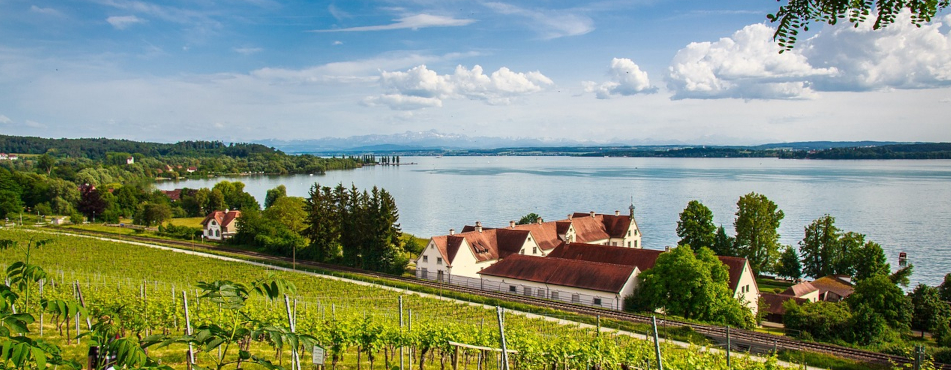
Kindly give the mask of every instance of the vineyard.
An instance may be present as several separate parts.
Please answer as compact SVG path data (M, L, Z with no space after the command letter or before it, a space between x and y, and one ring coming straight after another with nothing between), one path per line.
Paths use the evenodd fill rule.
M88 346L99 341L106 326L126 342L147 347L149 357L174 368L187 368L186 349L194 347L196 368L289 368L295 353L309 369L314 345L325 348L328 369L391 369L402 365L407 369L446 369L455 366L467 369L500 369L500 337L496 310L332 279L266 269L242 263L222 261L134 245L78 237L0 230L0 237L27 246L31 239L47 238L51 241L31 251L30 263L42 267L48 274L42 282L19 290L18 309L37 318L29 327L30 335L62 344L64 356L85 365ZM503 319L511 369L584 369L657 368L653 343L625 335L506 313ZM726 355L661 343L664 369L728 369ZM780 369L773 357L764 362L733 356L731 369ZM25 256L9 248L0 254L0 264L5 268ZM187 335L185 299L193 335ZM469 345L457 347L450 342Z

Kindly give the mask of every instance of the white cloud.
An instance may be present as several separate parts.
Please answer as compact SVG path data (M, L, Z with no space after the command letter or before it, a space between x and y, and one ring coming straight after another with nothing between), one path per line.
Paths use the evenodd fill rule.
M375 97L368 97L364 99L363 104L369 106L386 105L395 110L413 110L434 107L442 107L442 101L438 98L411 96L396 94L386 94Z
M381 31L386 30L409 29L417 30L421 28L438 27L449 27L466 26L476 21L472 19L458 19L451 17L427 14L419 14L408 16L394 20L395 23L384 25L355 27L338 29L318 30L312 32L344 32L367 31Z
M332 42L332 45L336 46L338 45L342 45L343 43L342 41L336 40Z
M263 49L262 48L252 47L243 47L239 48L233 48L233 52L234 51L245 56L254 54L263 51Z
M353 17L348 13L338 8L335 5L331 4L328 6L328 10L333 17L339 21L344 19L351 18Z
M255 77L275 81L291 83L349 82L370 82L379 80L381 70L387 70L400 69L422 64L447 61L476 56L478 53L473 52L469 53L451 53L437 56L433 55L424 55L412 53L389 53L367 59L332 63L300 69L264 68L252 71L250 74Z
M833 67L840 71L836 76L814 80L814 87L821 91L867 91L888 88L906 89L931 88L951 85L951 31L942 34L942 23L923 24L920 28L912 24L910 12L906 10L898 14L894 23L880 30L872 30L871 21L857 27L826 27L819 33L802 44L797 46L812 65ZM951 24L951 16L946 16L943 22Z
M127 16L111 16L106 19L107 22L111 24L115 28L121 30L125 29L130 26L139 23L145 22L145 20L139 18L133 15Z
M504 67L488 75L484 74L482 67L477 65L470 69L458 65L452 75L441 75L429 69L423 64L403 72L381 72L381 83L387 93L380 97L390 96L413 97L426 99L428 106L441 106L441 100L458 98L483 101L489 104L510 104L514 98L542 91L553 85L552 80L537 71L524 73L514 72ZM408 99L409 107L393 107L400 102L393 98L388 98L392 109L416 109L424 107L420 100ZM439 105L432 104L431 99L439 101Z
M53 8L45 8L39 7L35 5L31 5L30 11L36 13L52 16L62 16L63 14L59 11Z
M46 125L43 124L35 121L30 120L26 120L25 123L26 126L33 128L46 128Z
M0 114L0 124L11 124L13 121L8 117L4 115Z
M489 2L484 5L496 12L505 15L513 15L522 17L530 20L533 28L542 35L543 39L551 39L569 36L574 36L586 34L594 30L593 20L590 17L565 11L556 11L552 10L542 11L531 10L504 3L494 2Z
M608 99L615 95L628 96L643 93L653 93L657 91L656 87L651 86L647 72L641 70L639 66L631 60L626 58L613 58L611 64L610 74L611 80L600 84L592 81L583 82L586 93L594 92L599 99Z
M866 22L857 27L841 26L826 26L812 37L797 44L795 49L779 54L780 48L772 38L774 29L762 24L750 25L728 37L715 42L692 43L677 53L670 65L666 85L673 94L672 99L700 98L793 99L816 97L816 92L835 91L871 91L887 89L915 89L951 86L951 31L942 33L943 23L937 22L917 27L911 23L911 13L906 10L898 14L894 23L880 30L872 30L872 23ZM951 16L946 16L943 21L951 24Z
M813 68L799 50L779 54L780 47L772 40L773 29L762 24L753 24L715 42L694 42L677 52L669 68L666 87L674 93L672 99L701 98L786 99L811 98L814 94L809 82L811 77L835 74L835 68Z

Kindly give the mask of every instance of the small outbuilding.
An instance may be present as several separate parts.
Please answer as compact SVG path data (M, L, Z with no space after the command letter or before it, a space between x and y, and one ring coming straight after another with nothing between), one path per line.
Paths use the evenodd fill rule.
M234 211L225 210L223 211L214 211L205 217L201 223L205 238L212 240L222 240L230 238L237 232L237 219L241 217L241 212L236 210Z

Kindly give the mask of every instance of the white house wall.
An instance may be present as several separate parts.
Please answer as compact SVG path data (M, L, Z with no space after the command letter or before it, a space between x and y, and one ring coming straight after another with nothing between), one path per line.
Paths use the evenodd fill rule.
M744 266L734 296L737 299L741 299L752 312L753 312L754 316L758 313L758 304L760 293L750 266L748 262Z
M601 301L600 307L612 309L621 309L625 295L633 294L636 284L636 271L629 279L620 292L614 293L585 289L540 283L516 279L511 279L492 276L482 276L482 289L521 295L529 295L525 290L526 287L531 289L530 295L537 297L589 305L596 305L593 300L600 297ZM573 302L573 294L578 294L578 302ZM515 292L511 291L511 286L515 286ZM552 294L557 292L557 297Z

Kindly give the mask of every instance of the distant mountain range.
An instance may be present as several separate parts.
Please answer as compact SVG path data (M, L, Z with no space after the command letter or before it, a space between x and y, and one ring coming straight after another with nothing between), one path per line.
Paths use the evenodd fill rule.
M457 134L442 133L435 130L417 132L407 131L403 133L387 135L366 135L341 138L326 138L306 140L263 140L254 142L278 149L287 153L336 154L372 153L387 154L414 154L418 155L437 154L448 154L452 152L490 151L503 148L532 148L548 152L555 148L588 148L593 147L606 148L617 147L652 149L702 147L740 148L760 150L788 149L793 150L818 150L848 147L865 147L898 144L898 142L860 141L845 142L827 141L776 143L757 145L705 145L672 141L638 140L616 140L601 142L560 139L516 138L490 137L484 136L473 137Z

